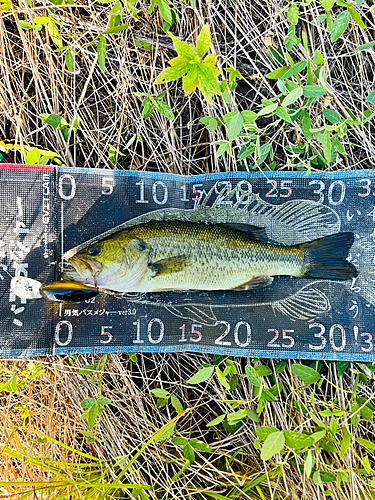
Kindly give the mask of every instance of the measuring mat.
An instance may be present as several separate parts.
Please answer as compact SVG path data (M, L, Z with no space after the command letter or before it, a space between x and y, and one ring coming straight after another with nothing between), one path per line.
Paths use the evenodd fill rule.
M183 177L178 175L143 172L0 164L0 355L6 357L60 354L116 352L165 352L190 351L253 357L375 361L373 338L375 325L375 170L307 174L303 172L227 173ZM271 285L246 291L172 291L153 293L102 293L83 302L52 302L40 297L37 287L60 279L68 258L90 241L95 242L122 228L146 222L162 220L180 220L193 222L247 224L264 229L270 241L279 245L295 245L340 232L354 232L354 241L347 259L358 269L358 277L341 281L277 276Z

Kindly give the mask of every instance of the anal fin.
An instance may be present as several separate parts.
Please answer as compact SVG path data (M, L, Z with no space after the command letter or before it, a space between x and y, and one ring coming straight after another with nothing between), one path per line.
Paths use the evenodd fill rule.
M261 288L267 286L268 286L273 282L274 278L269 276L257 276L255 277L254 277L249 281L237 287L232 289L232 290L239 291L249 290L257 288Z
M154 277L166 274L170 274L184 270L189 264L189 258L183 255L167 258L160 260L154 263L150 263L148 266L154 273Z

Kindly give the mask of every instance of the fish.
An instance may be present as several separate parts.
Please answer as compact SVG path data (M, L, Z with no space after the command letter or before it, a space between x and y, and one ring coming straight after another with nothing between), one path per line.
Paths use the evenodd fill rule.
M235 223L220 223L208 224L177 220L165 221L152 221L127 227L93 243L89 242L67 260L74 270L64 272L63 278L102 290L125 293L130 292L143 293L182 290L249 290L271 284L274 276L288 276L337 280L344 280L358 276L357 268L346 259L354 240L354 234L350 232L341 232L296 245L286 246L270 242L264 229L252 225Z

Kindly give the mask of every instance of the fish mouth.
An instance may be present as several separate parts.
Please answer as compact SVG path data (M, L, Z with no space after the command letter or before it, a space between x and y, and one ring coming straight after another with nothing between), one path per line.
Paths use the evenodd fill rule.
M88 271L90 274L90 276L96 278L102 269L102 265L99 263L91 259L82 257L75 255L69 259L69 262L74 268L82 278L87 279Z

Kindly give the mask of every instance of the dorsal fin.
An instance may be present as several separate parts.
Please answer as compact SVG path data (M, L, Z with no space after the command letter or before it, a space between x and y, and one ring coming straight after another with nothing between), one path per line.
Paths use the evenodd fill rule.
M253 225L242 223L215 223L214 226L221 227L236 231L241 231L246 233L249 237L255 241L270 242L266 232L265 228L258 227Z

